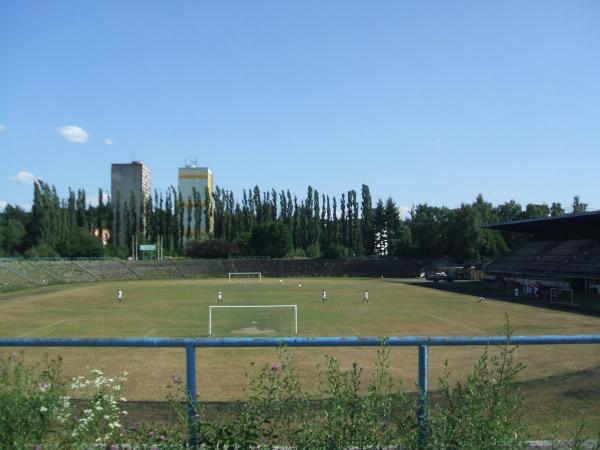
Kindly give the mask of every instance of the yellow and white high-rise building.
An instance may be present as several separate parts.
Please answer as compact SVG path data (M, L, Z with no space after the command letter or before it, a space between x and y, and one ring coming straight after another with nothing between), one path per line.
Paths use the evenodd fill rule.
M195 165L187 165L178 169L178 188L181 195L184 206L184 240L187 240L188 235L192 239L200 239L206 236L206 222L208 220L210 234L213 230L213 221L212 208L209 208L209 214L207 218L206 211L206 196L208 191L209 199L209 205L212 204L212 195L214 188L214 179L212 171L206 167L199 167ZM201 207L200 216L201 216L200 235L197 234L196 218L197 214L194 207L196 203L194 195L194 190L199 198ZM191 220L187 219L191 216Z

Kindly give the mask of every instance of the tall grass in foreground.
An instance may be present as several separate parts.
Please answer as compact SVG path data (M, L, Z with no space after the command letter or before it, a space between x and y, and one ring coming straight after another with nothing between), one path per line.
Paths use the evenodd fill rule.
M371 377L365 381L361 368L355 363L350 370L343 370L335 358L328 356L320 367L317 393L310 395L303 389L292 358L286 348L279 349L277 361L253 370L253 375L248 375L249 396L237 415L208 420L200 409L194 423L201 448L271 448L281 446L302 449L374 449L392 446L403 449L418 448L417 406L415 396L406 394L401 384L394 383L389 373L390 351L384 343L378 350L376 369ZM173 374L168 400L179 418L168 424L141 423L127 427L124 420L127 415L123 393L128 374L110 376L97 369L91 370L91 378L77 377L66 383L61 376L60 361L45 359L41 368L26 368L18 355L13 353L0 359L0 449L165 449L186 448L188 435L185 385ZM427 449L516 449L524 447L523 403L519 391L514 386L515 378L525 367L515 359L515 346L506 345L493 352L485 350L465 382L451 386L448 371L440 381L440 391L428 405L428 435L424 444ZM573 448L582 448L581 430L574 430ZM71 396L88 398L84 403L72 401Z

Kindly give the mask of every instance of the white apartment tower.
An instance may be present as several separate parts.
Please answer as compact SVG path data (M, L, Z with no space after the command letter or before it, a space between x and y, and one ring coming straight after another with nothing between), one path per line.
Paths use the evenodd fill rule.
M115 237L118 243L123 243L126 233L127 216L131 211L131 205L135 201L136 225L138 229L143 222L143 212L145 205L151 194L151 173L149 167L145 166L141 161L133 161L130 163L116 163L111 165L111 202L115 219L115 225L118 225ZM133 224L129 222L129 227L133 229Z

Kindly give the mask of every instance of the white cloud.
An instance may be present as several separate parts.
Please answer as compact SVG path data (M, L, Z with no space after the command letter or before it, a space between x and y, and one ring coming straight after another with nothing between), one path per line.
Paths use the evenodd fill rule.
M56 132L64 138L72 142L79 143L84 143L88 141L89 137L87 131L80 127L72 125L69 125L56 128Z
M113 141L113 140L109 138L105 138L104 141L105 145L112 146L114 142Z
M412 208L411 208L407 206L401 206L398 208L400 217L404 219L410 217L410 212Z
M93 207L97 207L99 203L99 199L97 195L93 195L93 196L86 197L87 203L87 205ZM103 191L103 203L106 204L108 200L110 193L107 191Z
M6 126L2 124L0 124L0 134L1 134L6 130Z
M508 192L505 191L501 192L493 192L492 195L494 197L509 197L515 199L513 198L524 197L526 193L516 192Z
M8 178L9 181L16 182L24 184L32 184L40 177L38 177L31 173L24 171L19 171L17 174Z
M23 204L19 205L20 208L27 212L30 212L32 208L32 205L27 203L25 204Z
M8 202L4 200L0 200L0 210L3 210L8 204Z
M424 145L429 147L430 146L436 148L440 148L442 145L442 140L438 138L436 138L434 139L425 141L424 144Z

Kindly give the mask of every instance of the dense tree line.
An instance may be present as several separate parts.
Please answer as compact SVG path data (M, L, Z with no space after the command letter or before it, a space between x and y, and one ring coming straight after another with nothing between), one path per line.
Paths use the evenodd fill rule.
M368 185L362 185L360 192L351 190L336 197L324 194L309 186L305 198L299 199L288 191L262 191L258 186L243 191L240 200L230 191L218 186L211 195L194 191L192 198L184 199L173 186L164 192L156 191L140 206L133 195L109 199L100 189L95 206L90 206L85 190L69 191L66 199L60 199L54 187L38 180L34 185L33 206L30 213L9 204L0 215L0 256L53 257L129 256L132 243L154 243L161 236L165 255L177 256L220 257L231 255L283 257L318 257L335 258L416 255L449 255L461 262L479 262L491 259L523 243L527 236L511 235L481 228L483 224L566 214L560 203L521 205L513 200L494 206L480 195L471 203L464 203L457 209L418 204L403 216L392 198L373 202ZM571 212L583 212L588 207L575 196Z

